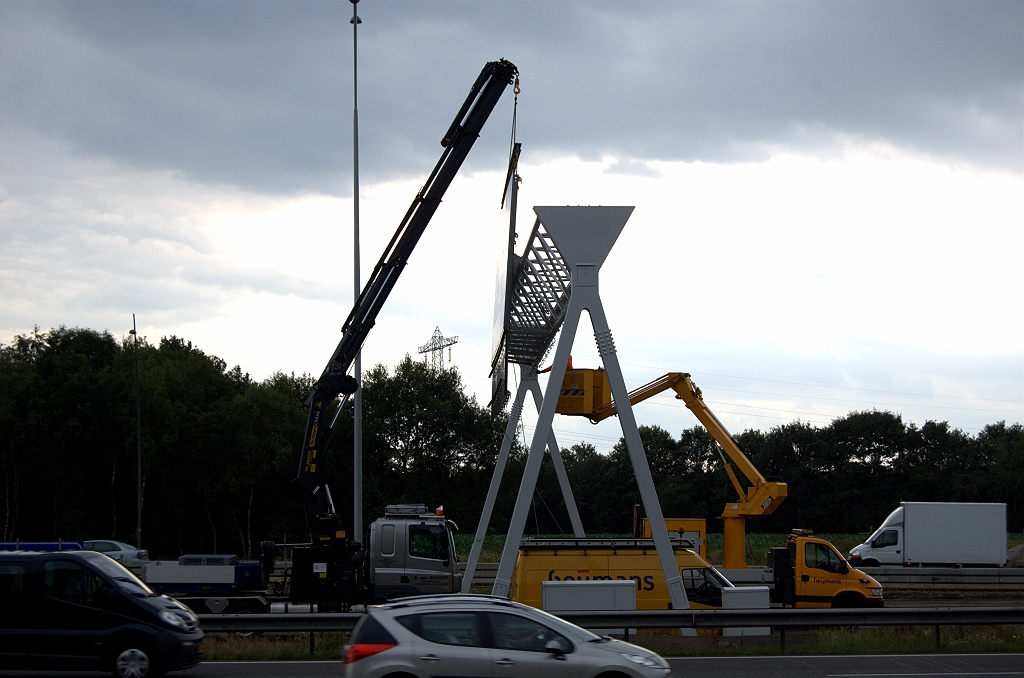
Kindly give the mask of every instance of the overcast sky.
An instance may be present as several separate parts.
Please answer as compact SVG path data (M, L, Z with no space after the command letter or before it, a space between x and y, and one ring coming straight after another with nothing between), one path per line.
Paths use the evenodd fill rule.
M941 419L972 434L988 423L1024 417L1024 2L364 2L359 7L363 267L369 271L441 150L439 141L484 63L504 56L521 69L517 135L523 144L520 231L531 225L533 204L624 204L638 207L602 271L602 294L631 389L667 371L690 371L726 425L737 431L799 420L821 425L852 410L892 409L914 423ZM64 324L126 333L134 311L150 341L175 333L261 379L275 371L320 373L352 300L352 32L348 2L0 2L0 339ZM506 91L367 342L364 361L392 364L428 340L435 326L461 339L451 352L469 387L486 403L496 248L503 224L499 204L511 124L512 92ZM596 427L561 417L555 424L563 445L586 440L606 450L620 435L613 420ZM677 432L697 422L666 395L638 408L638 419ZM598 366L593 340L584 322L573 353L576 365Z

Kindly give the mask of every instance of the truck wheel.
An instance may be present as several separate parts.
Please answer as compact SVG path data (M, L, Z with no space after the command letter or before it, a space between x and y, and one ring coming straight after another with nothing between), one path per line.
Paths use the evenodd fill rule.
M112 671L114 678L156 678L161 672L150 650L139 644L132 643L122 647L115 657Z
M861 564L861 566L866 567L879 567L880 563L874 559L865 559Z

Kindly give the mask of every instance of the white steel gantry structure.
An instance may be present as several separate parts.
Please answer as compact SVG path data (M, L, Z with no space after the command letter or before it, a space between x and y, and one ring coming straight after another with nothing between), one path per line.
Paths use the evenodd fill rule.
M614 401L619 404L618 416L673 607L687 610L689 605L626 388L599 292L599 271L632 212L634 207L534 207L537 218L524 256L519 259L511 293L510 324L505 343L510 362L521 364L523 376L483 511L463 582L463 592L469 590L508 454L509 436L520 416L526 389L538 393L537 368L561 325L547 386L538 404L539 414L492 593L507 597L529 509L546 447L553 445L552 424L573 343L583 310L588 312ZM571 516L576 509L566 479L563 488ZM556 446L551 447L556 470L562 465ZM583 533L576 513L574 529L578 537ZM559 476L560 484L564 476L564 466Z
M542 408L543 397L537 375L538 365L548 351L568 308L570 284L569 273L551 237L541 222L537 219L523 257L514 257L516 270L508 301L507 320L501 349L506 355L495 358L521 365L521 380L515 396L497 460L463 578L462 593L469 593L511 448L516 436L526 395L531 392L538 414ZM554 432L548 429L547 444L575 537L585 538L585 534Z

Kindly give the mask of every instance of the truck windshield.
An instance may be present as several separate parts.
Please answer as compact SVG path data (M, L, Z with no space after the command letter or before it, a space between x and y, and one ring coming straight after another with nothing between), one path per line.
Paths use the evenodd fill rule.
M685 569L681 572L688 599L693 602L714 607L722 607L722 588L731 585L727 580L711 568L694 568Z
M142 597L157 596L152 590L129 570L109 557L101 556L88 558L91 567L113 581L119 588L132 595Z
M450 539L447 529L441 525L432 525L423 524L419 525L409 525L408 529L409 539L409 556L438 560L448 560L451 556L449 547Z

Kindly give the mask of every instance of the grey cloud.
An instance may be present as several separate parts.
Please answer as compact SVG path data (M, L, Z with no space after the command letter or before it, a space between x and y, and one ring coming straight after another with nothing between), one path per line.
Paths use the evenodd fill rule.
M1024 170L1022 83L1024 79L1024 2L541 3L381 2L360 2L361 163L368 181L426 173L441 151L438 141L483 62L504 56L515 62L523 73L518 126L528 157L559 155L657 160L745 161L763 159L776 147L827 152L849 139L883 142L948 161L1018 172ZM260 191L348 193L350 183L351 85L351 4L338 2L15 3L2 2L1 120L6 134L28 129L66 141L80 154L107 157L138 168L171 170L203 183L226 183ZM467 171L501 168L513 101L507 92L467 164Z
M632 175L650 177L657 177L661 175L660 170L652 167L645 161L633 159L626 160L620 159L615 162L606 168L604 172L610 174L617 174Z
M318 301L350 300L351 289L330 278L320 279L307 271L305 277L280 269L271 269L226 257L204 231L205 222L193 223L194 217L224 202L236 202L250 195L167 178L166 173L119 172L112 164L69 157L63 146L35 137L29 139L36 152L31 155L5 137L0 144L0 157L20 170L7 178L0 196L0 336L9 336L38 324L45 327L69 321L104 328L109 318L136 311L150 319L168 325L205 319L222 312L226 304L250 292Z

